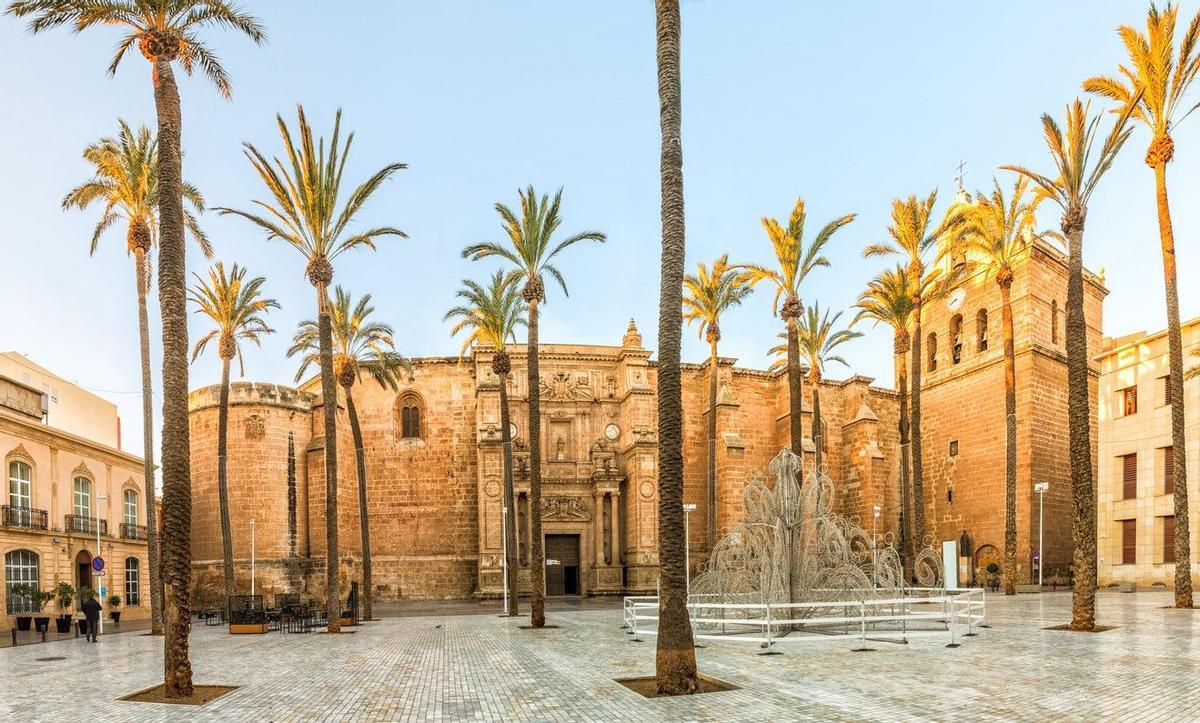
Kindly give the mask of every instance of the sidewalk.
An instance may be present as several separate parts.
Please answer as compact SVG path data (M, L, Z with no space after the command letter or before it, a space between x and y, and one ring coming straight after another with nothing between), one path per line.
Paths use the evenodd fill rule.
M104 620L102 637L124 633L145 631L150 629L150 618L125 621L114 623L109 619ZM62 640L83 639L84 634L77 634L78 629L73 618L71 633L58 634L52 617L50 626L45 635L45 642L52 642ZM28 631L16 631L16 646L22 646L43 643L42 633L32 629ZM0 633L0 648L13 647L13 636L11 632L7 631Z

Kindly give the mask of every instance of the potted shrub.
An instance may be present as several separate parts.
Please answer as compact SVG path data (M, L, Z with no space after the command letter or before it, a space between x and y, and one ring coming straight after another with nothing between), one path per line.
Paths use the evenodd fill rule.
M90 587L84 586L77 589L76 594L77 600L80 605L95 597L95 593ZM88 630L86 618L81 618L76 621L80 635L86 635Z
M998 575L1000 571L1000 566L995 562L989 562L986 567L986 571L988 574L988 583L994 592L998 587Z
M108 597L108 602L110 609L110 617L114 624L118 624L120 619L121 611L118 609L122 602L122 598L118 595L115 594Z
M59 613L56 619L56 628L58 633L63 634L70 632L72 618L69 609L73 602L76 592L74 587L70 584L66 582L61 582L54 588L54 595L57 599L57 605L59 609Z
M12 586L10 590L9 594L15 598L31 598L36 589L32 585L21 583ZM16 626L19 631L30 631L32 624L33 616L28 614L16 614Z
M39 615L35 616L34 621L34 629L40 632L48 630L49 626L49 616L42 615L46 604L54 598L54 592L47 590L40 590L35 587L31 586L31 597L33 601L37 606Z

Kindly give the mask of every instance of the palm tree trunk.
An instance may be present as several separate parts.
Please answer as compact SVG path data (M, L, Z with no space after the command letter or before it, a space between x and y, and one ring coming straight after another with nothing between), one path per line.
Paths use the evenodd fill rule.
M1004 578L1005 595L1015 595L1017 568L1016 476L1017 452L1016 409L1016 379L1014 333L1011 300L1011 280L1000 284L1002 299L1002 318L1004 342L1005 398L1006 425L1005 506L1005 555ZM1039 564L1044 564L1044 559L1039 559ZM1039 548L1039 558L1043 555Z
M229 405L231 359L223 358L218 417L218 447L217 451L218 471L217 479L223 555L223 576L226 601L224 607L229 611L229 600L235 593L232 544L229 505L227 470L228 409Z
M908 406L908 376L906 359L907 349L900 348L896 358L898 369L899 414L900 468L900 509L898 517L899 547L902 571L909 569L910 551L910 543L908 531L909 509L909 429Z
M538 298L533 298L528 301L528 336L527 349L529 433L530 437L530 533L531 627L540 628L545 627L545 568L542 532L541 485L540 386L540 380L538 368Z
M1096 492L1092 474L1088 364L1082 261L1083 235L1083 212L1070 209L1064 214L1063 230L1069 245L1068 288L1066 304L1066 337L1068 376L1068 414L1073 516L1072 520L1074 581L1071 630L1092 631L1095 627L1095 603L1097 546L1096 537Z
M165 592L164 689L168 699L192 695L192 668L189 657L191 594L191 517L190 450L187 401L188 391L188 345L185 253L182 198L181 142L181 114L179 93L169 60L157 59L154 66L154 95L158 124L158 171L160 236L159 241L159 295L162 323L163 350L162 469L164 536L162 549Z
M926 532L923 481L923 469L921 431L921 364L922 342L921 303L918 299L914 304L914 332L912 344L912 356L911 423L910 427L912 458L913 516L913 544L916 551L924 544Z
M813 411L812 434L815 450L814 479L819 479L819 475L823 470L823 464L822 447L823 437L819 392L819 382L813 378L812 383ZM821 490L818 486L817 497L819 508Z
M147 548L151 609L151 635L163 635L163 602L160 566L161 558L158 530L154 457L153 414L153 394L148 317L146 298L149 284L146 265L147 261L144 250L136 248L135 255L142 391L144 476L147 537Z
M362 598L363 618L368 621L373 619L373 590L367 483L364 445L359 420L353 398L351 386L343 386L355 452L358 493L358 503L360 523L360 540L362 551Z
M510 616L518 616L518 584L516 504L513 476L511 425L507 388L508 374L499 374L500 396L500 417L501 423L503 476L504 482L504 503L506 510L503 521L506 536L505 559L508 594L508 601L506 613Z
M1186 457L1184 376L1182 340L1177 281L1175 248L1166 181L1166 160L1154 167L1156 186L1157 211L1160 233L1168 324L1169 364L1170 372L1167 381L1171 403L1174 513L1175 525L1175 577L1174 606L1178 608L1192 608L1193 601L1190 555L1189 517Z
M332 363L332 333L326 286L320 284L317 288L318 308L319 356L321 372L321 384L324 410L323 415L326 497L325 513L326 517L326 596L327 630L331 633L340 633L339 547L338 543L337 496L338 491L336 437L337 396Z
M660 101L661 147L662 241L657 388L658 434L658 535L660 571L658 631L656 657L656 682L658 695L692 694L698 691L697 669L688 606L684 539L681 376L680 351L682 328L682 291L685 251L685 226L682 166L680 72L680 10L678 0L656 0L656 25L658 88Z
M707 498L708 503L707 548L711 552L715 546L717 530L717 505L716 482L717 422L718 370L718 359L717 342L713 341L711 345L709 392L708 448L708 465Z
M787 364L789 395L789 414L790 444L793 452L800 460L800 471L798 475L798 484L803 486L802 408L802 383L799 354L799 347L797 323L795 317L789 317L786 322L787 326Z

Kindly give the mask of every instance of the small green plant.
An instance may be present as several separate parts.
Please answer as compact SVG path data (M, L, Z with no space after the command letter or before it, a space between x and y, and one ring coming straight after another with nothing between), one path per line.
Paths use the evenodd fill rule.
M53 593L57 600L58 607L63 611L67 610L72 604L76 595L76 590L73 586L66 582L60 582L55 588Z
M122 598L118 595L114 594L109 596L107 601L109 606L115 608L120 606L122 602Z
M34 599L38 606L39 612L43 611L47 603L54 599L55 593L50 590L36 590L35 588L36 596Z
M86 602L96 597L96 592L89 587L83 586L76 590L77 599L81 602Z

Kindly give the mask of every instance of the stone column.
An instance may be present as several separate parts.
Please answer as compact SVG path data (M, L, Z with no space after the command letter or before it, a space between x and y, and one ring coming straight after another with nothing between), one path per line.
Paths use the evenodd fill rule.
M611 553L612 565L616 566L620 564L619 505L619 491L614 491L610 493L611 497Z
M605 562L604 547L604 527L603 522L604 500L604 492L597 491L593 493L595 506L594 537L595 567L599 567L604 566Z

